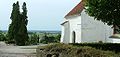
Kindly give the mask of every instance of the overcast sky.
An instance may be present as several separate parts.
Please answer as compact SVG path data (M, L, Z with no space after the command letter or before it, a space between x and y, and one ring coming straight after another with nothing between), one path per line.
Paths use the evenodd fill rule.
M81 1L79 0L0 0L0 30L8 30L9 25L11 22L10 17L12 9L12 4L17 1L19 1L21 7L22 5L23 4L21 3L26 2L27 6L28 14L28 18L29 22L27 27L29 31L30 30L61 30L61 26L60 24L62 21L65 15Z

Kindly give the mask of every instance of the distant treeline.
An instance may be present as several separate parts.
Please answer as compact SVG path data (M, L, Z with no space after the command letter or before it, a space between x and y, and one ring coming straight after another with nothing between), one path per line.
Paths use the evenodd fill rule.
M54 34L58 33L56 34L61 34L61 31L49 31L45 30L47 31L43 30L44 31L40 30L28 30L28 33L31 33L29 32L34 33L38 32L41 33L56 33ZM0 30L5 33L9 31L7 30Z

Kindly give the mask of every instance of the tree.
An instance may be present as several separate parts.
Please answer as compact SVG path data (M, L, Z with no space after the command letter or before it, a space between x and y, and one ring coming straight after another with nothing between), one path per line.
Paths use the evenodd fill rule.
M23 11L22 13L20 12L19 7L19 3L17 0L17 3L13 3L13 8L10 19L12 20L12 22L9 27L8 34L9 39L13 41L15 41L16 45L25 45L26 43L27 40L28 42L28 38L27 27L26 27L28 22L27 17L27 12L26 3L24 2L22 7Z
M85 2L86 8L85 6L86 9L86 13L87 11L88 15L94 17L95 20L98 20L103 22L107 24L108 25L112 25L114 29L114 33L120 33L119 31L120 29L120 16L119 18L120 14L120 0L113 0L115 1L111 0L84 0Z
M9 40L12 41L16 40L18 35L17 36L17 32L19 28L19 21L17 21L21 18L19 18L20 14L19 7L19 2L15 3L17 4L13 3L13 8L10 19L11 19L12 22L9 27L8 34Z
M27 42L29 37L28 36L27 29L28 19L27 21L28 16L27 18L27 12L26 3L24 2L22 7L23 11L20 15L20 22L21 20L20 25L18 32L18 36L19 36L17 40L19 41L17 42L21 42L17 45L26 45L26 41Z

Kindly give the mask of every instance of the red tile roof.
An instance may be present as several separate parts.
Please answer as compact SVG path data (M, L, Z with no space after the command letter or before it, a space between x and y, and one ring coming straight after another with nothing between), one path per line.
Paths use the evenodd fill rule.
M79 4L70 11L65 17L77 14L80 14L84 8L84 4L83 0L79 3Z

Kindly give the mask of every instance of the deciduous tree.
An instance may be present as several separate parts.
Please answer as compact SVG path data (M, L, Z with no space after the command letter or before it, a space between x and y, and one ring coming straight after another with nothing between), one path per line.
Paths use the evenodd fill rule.
M107 24L107 25L111 25L115 28L114 31L116 33L120 33L119 31L120 29L120 0L84 0L85 2L86 7L84 8L86 8L86 12L91 16L94 17L95 20L98 20L103 22Z

